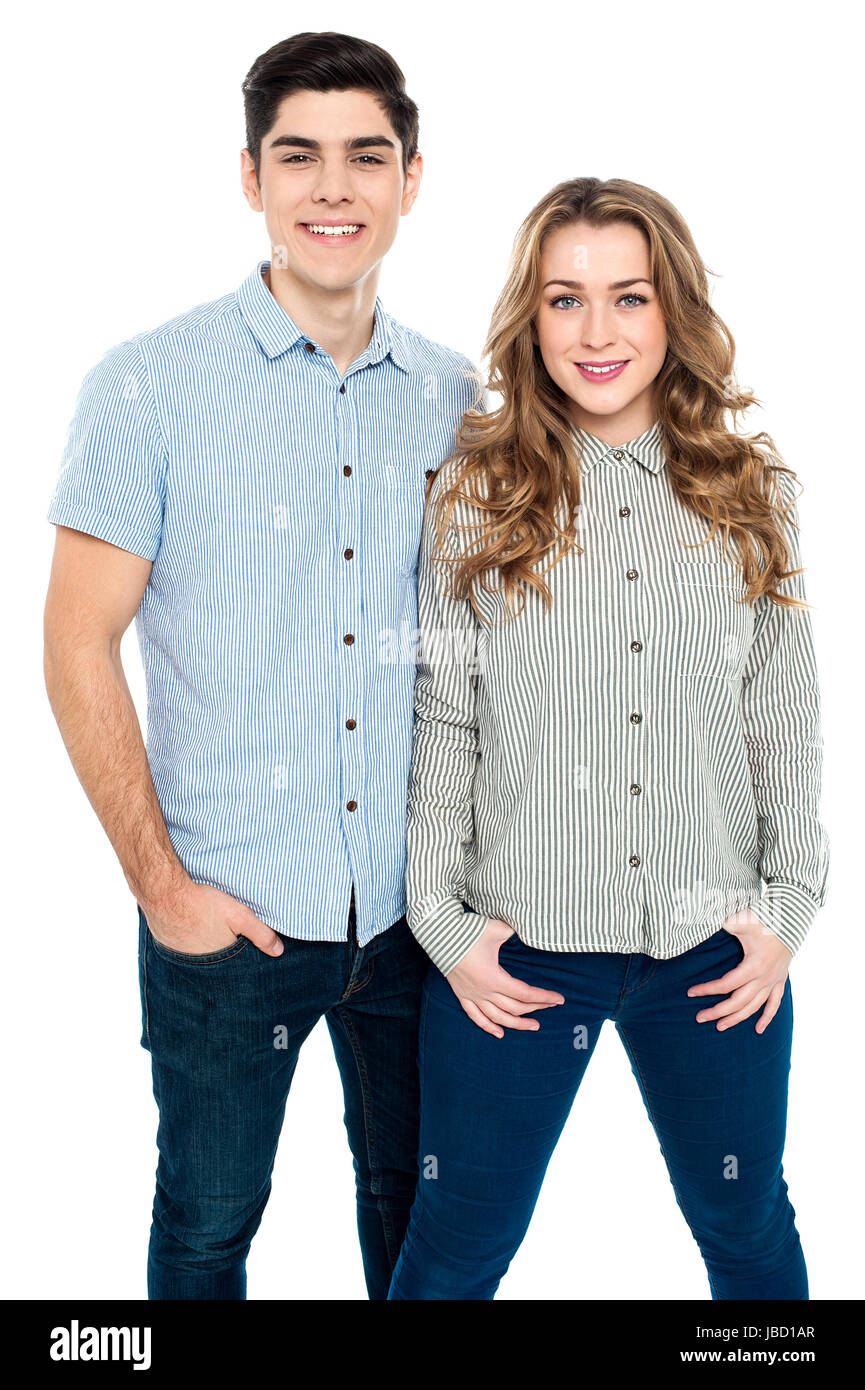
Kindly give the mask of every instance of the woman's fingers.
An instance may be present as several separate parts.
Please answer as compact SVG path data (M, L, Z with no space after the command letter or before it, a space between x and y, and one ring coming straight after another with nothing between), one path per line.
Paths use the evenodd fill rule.
M772 989L768 1000L755 1029L759 1033L764 1032L779 1008L784 992L786 981L778 984Z
M513 1001L502 1000L502 1007L495 1003L493 998L480 998L476 999L460 998L460 1003L472 1022L477 1024L478 1028L499 1038L505 1036L504 1029L515 1029L528 1033L537 1033L540 1023L535 1019L524 1019L520 1013L514 1012L505 1006L508 1001L513 1009Z
M522 1002L506 994L498 992L492 992L487 996L492 1003L502 1010L512 1015L522 1016L533 1011L556 1006L553 1004L539 1004L531 1002Z
M475 1003L467 999L461 999L460 1002L464 1011L471 1020L484 1031L500 1038L504 1036L503 1029L490 1023Z
M501 1026L524 1031L537 1031L540 1025L537 1020L525 1019L518 1015L507 1011L494 1003L490 998L475 1001L478 1007L488 1019Z
M711 1017L720 1019L717 1025L719 1031L738 1023L757 1011L768 997L770 990L768 985L753 991L738 990L725 1004L717 1014L714 1010Z
M762 1005L768 996L768 988L760 991L756 998L738 1012L724 1018L717 1026L717 1031L722 1031L735 1025L753 1015Z
M729 997L721 1001L710 1008L699 1012L696 1016L697 1022L702 1022L722 1018L737 1012L750 1002L760 990L759 982L748 982L732 992Z
M693 997L706 994L713 994L726 993L748 982L752 977L753 965L749 965L747 956L722 977L708 981L704 981L690 987L687 991L687 997Z
M507 984L507 994L513 998L529 1004L550 1006L564 1004L564 997L557 991L543 989L531 986L511 975L500 966L500 972Z

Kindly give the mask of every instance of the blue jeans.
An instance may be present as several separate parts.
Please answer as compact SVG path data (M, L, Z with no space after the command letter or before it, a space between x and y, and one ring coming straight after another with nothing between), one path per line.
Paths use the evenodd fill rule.
M782 1171L793 1012L789 978L777 1013L763 1034L753 1031L760 1012L720 1033L713 1020L697 1024L695 1014L727 997L723 994L686 997L689 986L720 977L741 961L744 949L733 934L721 928L696 947L667 961L643 954L554 952L526 947L515 934L502 945L498 959L508 972L532 985L562 993L566 1003L536 1012L539 1032L506 1029L500 1040L469 1020L444 976L431 966L424 985L420 1032L421 1123L418 1191L388 1297L393 1300L491 1300L527 1230L547 1167L606 1018L614 1021L660 1145L678 1204L705 1259L712 1299L808 1299L806 1268Z
M142 1002L142 1045L151 1052L154 1095L159 1109L156 1187L148 1259L148 1296L152 1299L238 1300L246 1298L245 1260L270 1192L272 1171L288 1093L301 1045L323 1015L330 1032L343 1086L347 1135L354 1160L359 1238L369 1299L385 1300L417 1183L418 1104L417 1037L421 991L428 960L402 918L360 949L351 911L344 943L284 938L284 954L272 959L242 937L225 949L202 957L175 952L156 942L139 907L139 974Z

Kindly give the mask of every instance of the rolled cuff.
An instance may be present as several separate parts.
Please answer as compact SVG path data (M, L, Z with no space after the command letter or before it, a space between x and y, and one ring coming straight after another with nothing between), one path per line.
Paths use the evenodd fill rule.
M422 904L409 904L406 915L410 930L433 963L443 975L448 975L475 944L492 918L488 915L467 910L459 899L449 899L432 910Z
M766 885L762 896L753 908L755 914L787 947L795 955L804 940L813 921L822 903L817 901L805 890L796 885L787 883L773 883Z

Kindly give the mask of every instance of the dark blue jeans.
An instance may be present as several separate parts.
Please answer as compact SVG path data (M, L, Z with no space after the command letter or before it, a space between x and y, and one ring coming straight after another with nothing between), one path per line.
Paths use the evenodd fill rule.
M421 989L428 960L402 918L360 949L351 912L345 942L316 942L284 937L284 954L272 959L242 937L225 949L202 957L179 954L156 942L139 907L139 974L142 1002L142 1045L151 1052L154 1093L159 1111L156 1187L148 1260L148 1296L152 1299L245 1299L245 1260L270 1192L272 1171L288 1093L301 1045L323 1015L329 1028L343 1085L346 1128L355 1168L358 1230L369 1299L385 1300L417 1183L418 1106L417 1041Z
M408 1230L388 1295L391 1300L491 1300L527 1230L548 1164L606 1018L614 1021L656 1133L678 1203L705 1260L712 1300L808 1299L806 1269L782 1170L793 1011L789 978L777 1013L763 1034L753 1031L760 1012L720 1033L713 1020L697 1024L695 1015L727 995L686 996L691 985L720 977L742 960L743 948L735 936L721 928L701 944L669 961L641 954L553 952L528 948L514 935L501 947L499 960L508 972L532 985L563 993L565 1004L536 1012L539 1032L507 1030L500 1040L469 1020L445 978L432 966L424 984L419 1047L421 1090L420 1178Z

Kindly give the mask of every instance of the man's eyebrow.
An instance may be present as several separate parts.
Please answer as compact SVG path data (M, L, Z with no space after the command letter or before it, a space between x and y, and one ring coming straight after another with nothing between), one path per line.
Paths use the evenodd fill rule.
M321 151L321 143L311 138L298 135L287 134L275 137L270 143L270 148L290 146L315 151ZM357 137L345 141L345 149L349 151L372 147L386 147L396 151L395 143L384 135L370 135Z
M635 278L612 283L608 287L610 290L627 288L633 285L643 283L651 286L651 281L643 278ZM544 285L543 290L552 285L562 285L578 291L583 291L585 287L582 282L578 282L567 280L551 280Z

